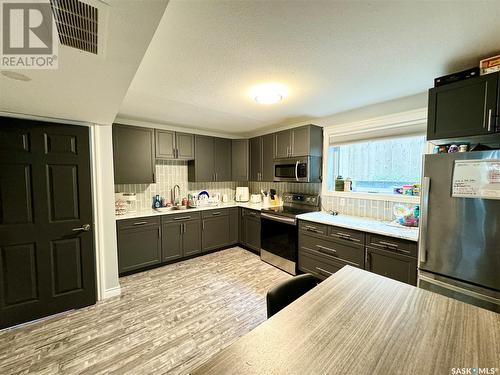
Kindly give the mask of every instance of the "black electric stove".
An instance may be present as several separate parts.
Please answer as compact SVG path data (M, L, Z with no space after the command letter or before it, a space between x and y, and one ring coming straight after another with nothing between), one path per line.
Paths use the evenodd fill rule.
M264 209L261 212L261 259L291 274L296 275L296 266L298 254L297 239L298 235L297 224L297 215L320 210L320 197L316 195L293 193L285 193L283 196L283 206Z

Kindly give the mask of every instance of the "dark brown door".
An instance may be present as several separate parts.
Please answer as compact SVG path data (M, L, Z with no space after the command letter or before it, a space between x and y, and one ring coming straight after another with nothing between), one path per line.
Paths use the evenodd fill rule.
M0 329L63 311L93 304L96 300L95 271L95 259L93 243L89 137L89 129L81 126L61 125L0 117Z

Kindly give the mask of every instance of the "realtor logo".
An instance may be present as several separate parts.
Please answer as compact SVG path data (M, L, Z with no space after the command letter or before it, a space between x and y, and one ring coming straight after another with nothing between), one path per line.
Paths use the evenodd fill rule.
M58 65L57 53L58 47L57 31L54 23L51 5L48 0L0 0L0 17L2 25L0 30L1 34L1 43L0 68L16 70L19 69L57 69Z

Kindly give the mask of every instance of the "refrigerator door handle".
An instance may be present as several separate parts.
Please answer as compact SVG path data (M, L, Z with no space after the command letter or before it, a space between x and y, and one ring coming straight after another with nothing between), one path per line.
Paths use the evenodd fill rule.
M427 232L428 208L428 204L430 189L430 185L431 181L430 177L423 177L422 182L422 190L420 222L419 235L419 257L420 263L425 263L427 258L427 250L426 246Z

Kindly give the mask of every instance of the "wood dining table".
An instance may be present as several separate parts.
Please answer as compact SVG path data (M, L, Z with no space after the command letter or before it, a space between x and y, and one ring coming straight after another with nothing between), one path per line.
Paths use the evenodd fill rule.
M316 287L200 366L191 374L301 374L385 374L493 374L500 375L500 314L471 305L350 266L345 266Z

